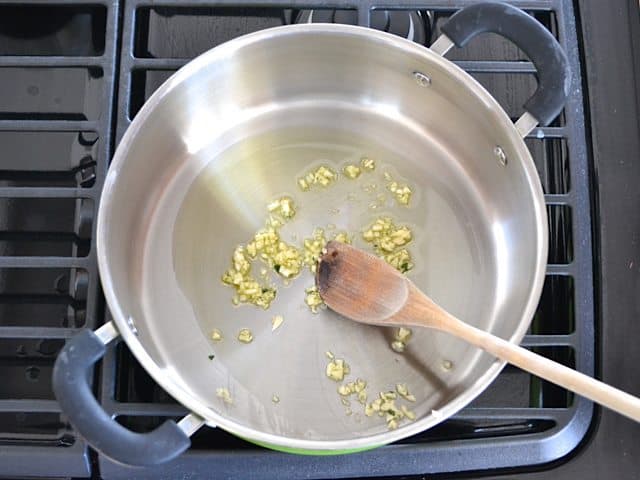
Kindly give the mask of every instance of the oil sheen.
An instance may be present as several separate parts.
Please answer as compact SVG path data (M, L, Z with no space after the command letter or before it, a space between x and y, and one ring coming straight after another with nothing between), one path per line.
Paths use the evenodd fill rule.
M294 389L287 374L256 376L255 365L246 359L263 359L288 371L293 363L306 366L297 374L304 378L305 389L311 389L328 381L324 376L324 351L329 350L346 357L358 376L374 380L375 388L387 388L403 378L415 378L420 362L408 362L389 348L392 332L347 321L326 309L314 315L304 303L304 289L314 284L313 275L306 269L287 285L272 272L268 273L277 289L277 297L268 310L249 305L233 306L233 289L222 284L221 276L229 266L234 248L251 240L255 232L264 226L269 202L283 195L292 196L297 208L296 216L281 229L282 240L300 247L304 238L311 237L315 228L323 228L327 237L338 231L346 231L353 236L353 245L366 248L360 233L379 216L390 216L396 224L410 226L415 239L408 245L415 267L409 274L413 281L454 313L461 315L477 314L484 308L474 296L472 286L482 284L487 268L480 256L474 212L463 208L464 200L444 177L431 175L428 166L438 160L407 157L367 138L332 130L290 128L285 131L272 131L235 144L210 161L191 184L178 211L173 236L173 261L178 284L192 306L204 337L208 338L217 360L229 368L236 380L250 387L257 395L266 390L286 399L286 392ZM326 165L339 173L339 179L326 188L314 187L303 193L295 181L320 165ZM389 179L408 184L413 192L409 207L399 205L386 187ZM363 171L357 179L348 179L341 171L346 164L359 164L363 157L371 158L377 163L374 172ZM411 342L434 353L441 348L433 343L433 334L417 331ZM383 357L396 362L396 367L383 374L373 364L372 359ZM241 328L249 328L255 337L251 344L240 344L235 338ZM282 315L285 321L275 332L271 332L271 317ZM213 329L221 330L224 340L215 342L209 339ZM266 266L255 260L252 273L257 277L261 268Z

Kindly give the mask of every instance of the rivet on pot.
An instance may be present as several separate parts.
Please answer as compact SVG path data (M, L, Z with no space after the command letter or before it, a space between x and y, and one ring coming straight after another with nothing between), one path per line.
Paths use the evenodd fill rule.
M493 150L494 154L498 159L499 163L503 166L507 165L508 161L507 157L503 149L498 145L496 145Z
M415 79L418 84L419 85L423 87L427 87L431 85L431 78L428 76L420 72L415 71L413 75Z
M134 320L132 317L128 317L126 322L129 327L134 335L138 336L138 331L136 326L135 325Z

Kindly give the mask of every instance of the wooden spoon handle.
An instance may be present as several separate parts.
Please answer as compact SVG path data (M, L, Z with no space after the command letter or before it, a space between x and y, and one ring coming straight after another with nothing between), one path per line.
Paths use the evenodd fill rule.
M444 312L448 318L444 321L438 322L434 327L447 332L480 348L511 364L574 392L626 416L640 423L640 399L565 366L534 353L524 348L469 325Z

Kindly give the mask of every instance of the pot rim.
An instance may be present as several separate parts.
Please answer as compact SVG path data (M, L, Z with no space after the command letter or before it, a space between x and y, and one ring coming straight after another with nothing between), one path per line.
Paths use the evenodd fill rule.
M548 229L544 197L531 154L512 122L499 104L477 81L455 64L423 46L391 34L364 27L336 24L304 24L281 26L263 30L236 38L205 52L188 63L167 80L149 99L137 114L117 148L105 179L97 220L96 243L99 272L104 293L110 311L119 332L136 358L156 382L185 407L205 420L209 426L218 427L250 441L287 448L323 452L365 449L393 442L421 432L440 423L470 403L497 377L506 362L496 359L483 375L445 407L398 429L373 435L339 440L314 440L295 438L264 432L236 422L218 413L181 388L163 373L163 369L153 360L128 324L127 319L114 290L106 244L108 226L106 219L118 174L125 165L130 146L157 106L173 90L198 71L214 62L221 61L240 50L253 44L274 38L309 34L316 35L361 36L393 48L402 49L429 62L435 63L452 75L457 77L484 102L492 106L500 118L500 126L505 129L520 159L533 195L533 210L537 223L537 254L534 280L520 323L509 339L513 343L519 343L524 336L537 307L545 277L548 242Z

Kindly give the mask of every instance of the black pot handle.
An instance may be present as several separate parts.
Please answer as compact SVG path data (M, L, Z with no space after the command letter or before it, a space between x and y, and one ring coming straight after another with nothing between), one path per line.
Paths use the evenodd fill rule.
M79 433L94 448L114 461L133 466L148 466L155 465L171 460L186 450L190 445L190 438L173 420L168 420L151 432L142 434L131 431L119 424L105 412L94 396L88 380L94 364L104 356L106 349L105 344L93 331L84 330L68 340L58 356L53 369L53 390L62 410Z
M479 34L486 32L492 32L507 38L525 52L537 70L538 86L532 97L524 104L524 108L543 126L550 124L563 108L570 90L571 74L566 54L554 36L538 21L520 9L507 4L495 2L488 2L469 6L458 11L441 27L441 31L458 47L462 47Z

